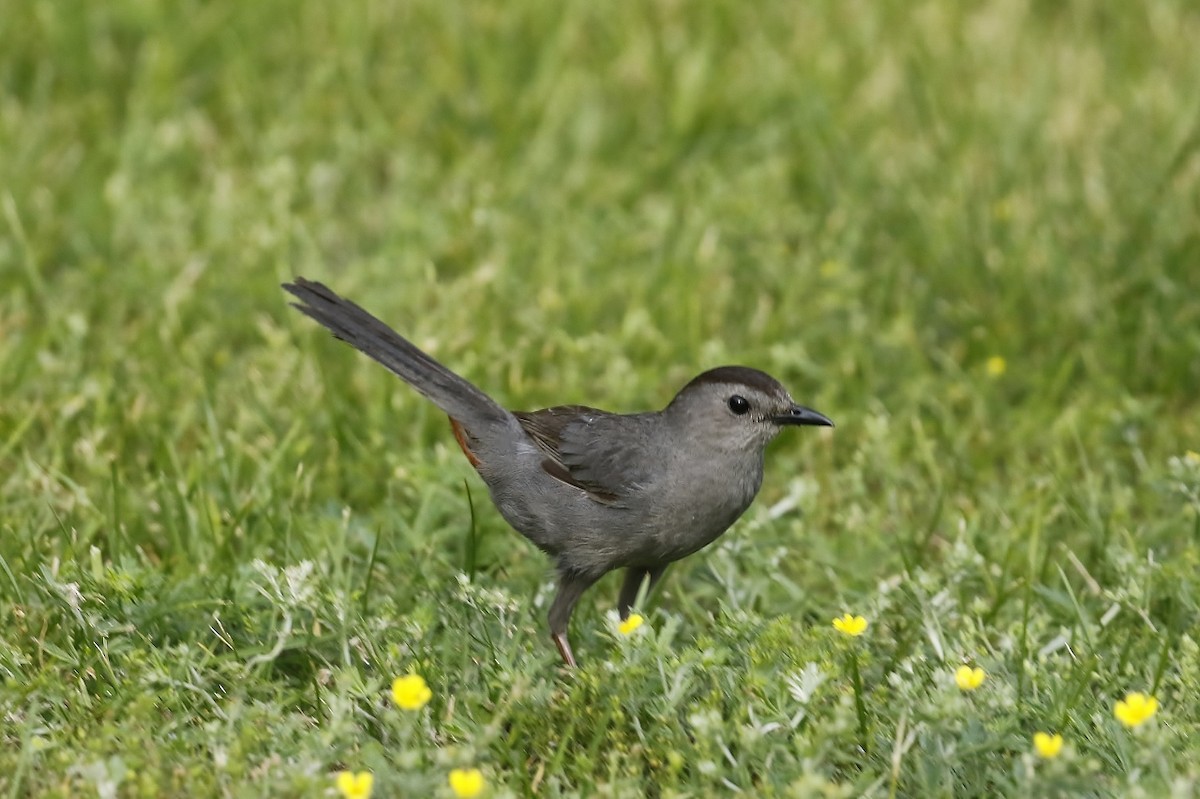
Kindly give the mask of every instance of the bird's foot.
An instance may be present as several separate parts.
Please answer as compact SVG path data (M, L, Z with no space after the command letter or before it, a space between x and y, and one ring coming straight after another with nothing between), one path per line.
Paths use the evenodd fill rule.
M577 663L573 655L569 642L565 633L553 633L552 638L566 666L572 668L577 667Z

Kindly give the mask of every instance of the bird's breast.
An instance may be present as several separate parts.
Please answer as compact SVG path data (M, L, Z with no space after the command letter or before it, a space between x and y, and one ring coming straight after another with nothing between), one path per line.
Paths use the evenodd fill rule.
M706 546L722 534L740 517L753 501L761 485L763 473L762 459L731 460L723 467L696 468L696 463L671 470L665 485L659 485L657 506L651 514L657 542L664 560L675 560L686 556Z

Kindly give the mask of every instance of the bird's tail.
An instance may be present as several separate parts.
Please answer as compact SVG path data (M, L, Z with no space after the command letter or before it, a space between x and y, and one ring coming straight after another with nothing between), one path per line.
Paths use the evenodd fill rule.
M283 283L283 288L301 301L291 305L330 330L334 336L348 343L377 361L411 385L451 417L470 428L492 422L505 422L511 415L479 389L432 358L358 305L341 297L321 283L297 277L294 283Z

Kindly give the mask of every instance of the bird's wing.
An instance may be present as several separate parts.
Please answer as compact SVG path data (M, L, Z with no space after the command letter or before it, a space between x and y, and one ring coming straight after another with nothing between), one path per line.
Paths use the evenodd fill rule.
M606 504L621 505L635 487L646 483L654 475L658 453L652 442L647 440L649 414L618 415L583 406L561 406L530 412L518 412L514 414L524 429L545 455L541 466L550 476L585 491L595 500Z

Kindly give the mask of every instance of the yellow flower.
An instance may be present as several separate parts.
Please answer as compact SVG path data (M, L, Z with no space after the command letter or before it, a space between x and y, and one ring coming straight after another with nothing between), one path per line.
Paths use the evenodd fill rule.
M836 630L846 635L854 637L860 636L868 628L868 621L861 615L856 616L846 613L841 617L833 619L832 624Z
M1036 732L1033 737L1034 748L1038 756L1044 759L1050 759L1058 756L1063 746L1063 739L1061 734L1051 734L1044 732Z
M958 687L964 691L972 691L978 688L985 680L986 674L982 668L978 667L973 668L966 665L961 665L955 672L955 681Z
M399 707L405 710L419 710L431 699L432 693L425 681L422 677L416 674L409 674L405 676L396 678L392 685L392 695L395 702Z
M337 788L346 799L370 799L373 787L373 775L369 772L362 772L340 771L336 777Z
M1007 366L1005 358L998 356L993 356L988 358L985 364L985 371L988 376L994 378L1002 376L1006 372Z
M1158 708L1158 702L1156 698L1140 692L1133 692L1126 695L1125 699L1117 702L1114 708L1114 714L1119 721L1127 727L1131 728L1139 726L1149 720L1156 712Z
M618 628L621 634L625 635L629 635L639 628L644 622L643 617L639 614L634 613L624 620L620 622Z
M819 266L819 271L822 276L827 278L832 277L840 273L844 268L842 263L836 260L826 260Z
M1185 460L1192 464L1200 464L1200 453L1192 450L1188 450L1185 454Z
M479 769L472 768L470 769L455 769L450 772L448 781L452 791L460 799L471 799L480 795L486 787L485 779Z

